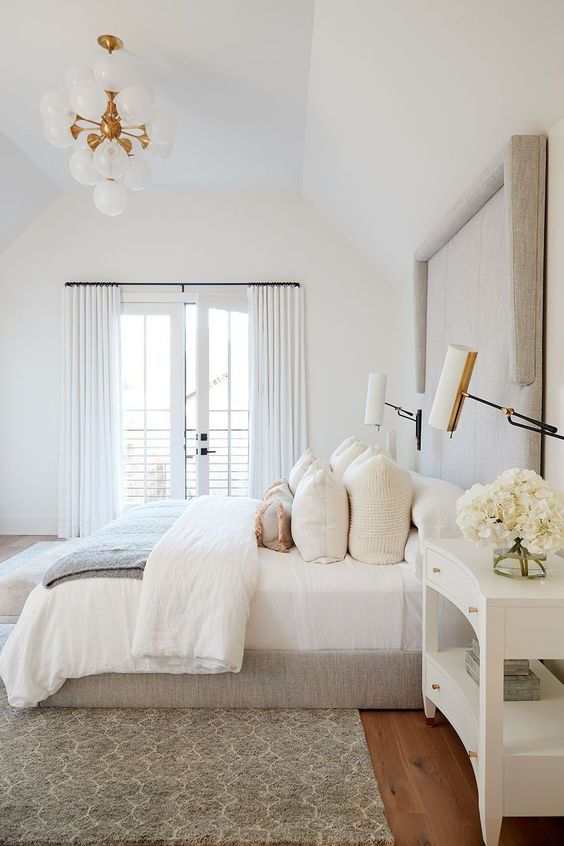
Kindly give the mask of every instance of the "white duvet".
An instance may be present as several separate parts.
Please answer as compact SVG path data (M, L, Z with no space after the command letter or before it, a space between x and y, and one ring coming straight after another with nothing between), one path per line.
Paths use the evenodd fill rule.
M202 496L192 500L179 518L158 542L148 557L144 573L132 651L133 656L139 658L184 658L184 673L240 672L243 659L246 625L258 578L258 554L254 530L256 503L254 499Z

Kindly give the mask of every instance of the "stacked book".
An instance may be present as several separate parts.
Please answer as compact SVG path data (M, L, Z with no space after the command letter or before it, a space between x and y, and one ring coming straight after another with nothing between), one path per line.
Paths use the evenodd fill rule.
M505 659L504 664L504 701L534 701L540 699L540 680L530 669L528 659ZM466 651L465 663L467 672L479 685L480 666L479 643L474 638L472 648Z

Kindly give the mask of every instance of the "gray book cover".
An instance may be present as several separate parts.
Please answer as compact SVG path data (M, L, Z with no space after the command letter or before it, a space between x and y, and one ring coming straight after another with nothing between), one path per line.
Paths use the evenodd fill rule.
M529 669L528 674L510 675L504 674L504 701L536 701L540 699L540 681L534 672ZM479 661L477 660L473 649L466 650L465 663L467 672L479 686Z

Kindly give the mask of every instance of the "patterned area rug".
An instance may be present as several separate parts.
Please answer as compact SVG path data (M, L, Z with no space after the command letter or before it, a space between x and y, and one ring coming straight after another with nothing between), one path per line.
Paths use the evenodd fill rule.
M393 842L371 765L358 712L351 710L216 710L36 709L21 711L8 707L4 689L0 683L0 846L187 846L387 846ZM1 626L0 641L8 635L11 627Z

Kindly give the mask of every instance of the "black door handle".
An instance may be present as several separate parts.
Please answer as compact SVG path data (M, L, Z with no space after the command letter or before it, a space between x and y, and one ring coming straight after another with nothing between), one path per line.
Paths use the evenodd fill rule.
M200 450L200 454L203 456L214 453L216 453L216 450L210 450L205 447L202 447Z

